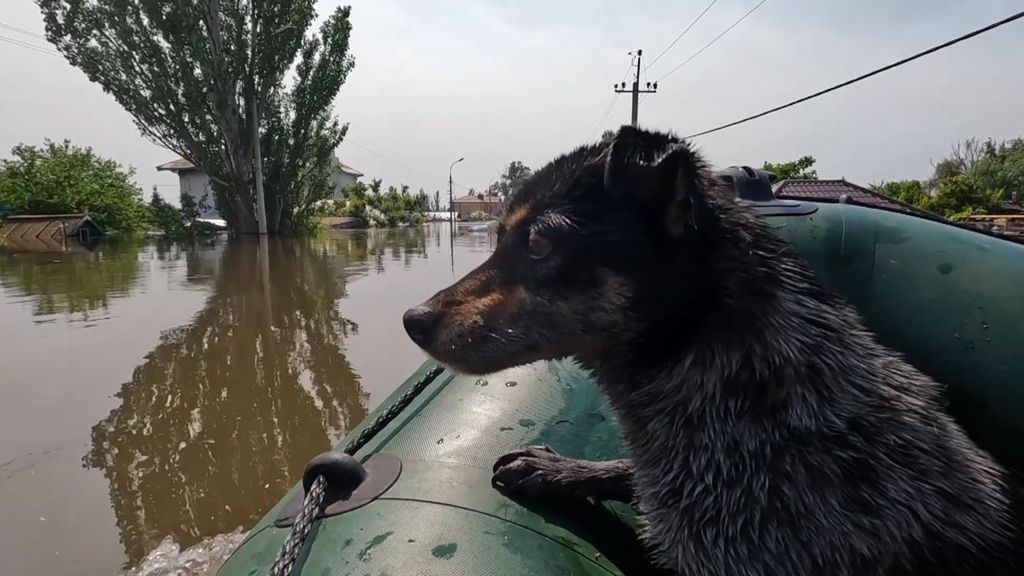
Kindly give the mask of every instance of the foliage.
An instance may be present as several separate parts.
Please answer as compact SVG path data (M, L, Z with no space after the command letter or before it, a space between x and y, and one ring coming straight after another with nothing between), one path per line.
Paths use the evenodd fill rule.
M600 139L601 143L609 143L613 141L616 135L616 131L609 129L603 132Z
M421 224L425 219L423 213L431 210L430 198L422 189L416 194L410 194L408 185L403 184L399 187L389 186L387 192L381 193L382 181L374 178L369 185L359 182L345 189L345 200L330 200L319 203L315 214L320 217L333 216L344 216L360 218L369 228L394 227L404 224Z
M962 220L974 214L992 212L999 202L1000 191L987 189L969 176L960 174L939 181L936 192L928 197L920 206L924 209L942 215L953 220Z
M481 211L477 211L468 215L465 220L473 222L488 221L494 220L496 218L494 216L485 212Z
M179 200L181 209L168 204L158 193L154 192L149 205L150 217L153 227L163 233L165 237L175 239L193 239L197 237L215 234L218 230L216 226L198 220L202 209L192 196L182 193Z
M532 174L532 169L524 164L520 161L512 161L505 168L503 172L495 182L490 185L486 191L487 195L502 197L507 201L514 197L524 183Z
M36 214L87 213L105 233L131 234L145 230L147 215L140 191L133 181L134 169L124 169L115 161L99 157L91 149L73 146L66 140L60 144L50 141L39 147L20 144L11 149L12 159L0 161L0 204L7 204L14 214Z
M928 201L929 194L924 182L917 180L899 180L874 184L871 187L874 191L910 205L921 207Z
M764 162L762 168L775 174L779 180L796 179L818 179L817 171L812 168L816 162L815 157L807 155L795 160L789 162L777 163Z
M317 16L313 0L281 0L277 2L214 0L183 2L99 0L36 0L43 12L48 39L75 66L114 97L131 116L144 135L202 168L211 176L216 206L233 230L249 234L257 230L254 200L253 127L259 127L264 167L268 229L272 232L297 230L311 216L313 203L329 195L334 149L341 143L347 128L331 116L331 104L355 63L349 54L350 8L338 7L314 33L306 34ZM259 123L250 102L254 100L264 122ZM285 75L294 70L294 81L285 83Z

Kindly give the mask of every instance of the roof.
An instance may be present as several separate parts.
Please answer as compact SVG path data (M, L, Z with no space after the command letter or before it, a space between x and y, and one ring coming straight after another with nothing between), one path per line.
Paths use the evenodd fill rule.
M98 226L86 214L57 214L55 215L23 215L9 216L0 223L0 237L5 248L17 250L36 251L61 251L64 245L64 238L75 238L84 227L90 230L90 237L95 237L102 233Z
M336 163L338 169L342 172L357 177L363 176L364 174L357 170L338 160Z
M201 170L195 166L192 162L183 158L181 158L159 165L155 168L159 171L170 171L174 172L195 171ZM363 176L364 174L342 162L338 159L335 166L342 172L357 177Z
M819 180L789 179L777 183L773 188L776 198L822 202L839 202L844 199L848 203L918 216L933 220L946 221L942 217L863 187L851 183L843 179L835 180Z
M199 170L192 162L183 158L181 158L159 165L155 168L159 171L168 171L177 172Z
M496 196L489 196L485 195L482 199L475 195L467 195L455 199L454 203L489 203L500 204L502 201L500 197Z

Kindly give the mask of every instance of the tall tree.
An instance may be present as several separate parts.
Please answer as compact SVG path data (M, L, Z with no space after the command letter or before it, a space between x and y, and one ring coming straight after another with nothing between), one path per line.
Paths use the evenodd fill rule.
M244 233L256 232L253 156L255 115L248 103L254 99L266 122L258 128L268 174L266 192L269 231L294 228L313 202L326 196L333 152L347 129L331 116L331 103L354 64L349 52L349 7L338 7L317 32L306 35L316 16L313 0L197 0L188 2L99 0L36 0L43 12L48 38L63 55L122 105L145 136L203 168L212 180L217 207L232 229ZM295 79L286 87L285 76L294 65Z

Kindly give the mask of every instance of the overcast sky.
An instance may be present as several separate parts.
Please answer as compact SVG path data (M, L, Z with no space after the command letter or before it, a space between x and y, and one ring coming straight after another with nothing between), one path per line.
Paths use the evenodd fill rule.
M462 155L467 159L456 168L456 183L483 189L509 160L520 160L533 167L629 119L629 96L620 97L603 125L597 125L629 63L627 52L642 47L647 58L659 54L711 0L624 2L607 1L352 0L354 71L336 100L335 114L350 124L349 136L338 151L340 159L370 176L429 190L446 189L448 164ZM973 136L1006 139L1024 134L1024 21L1020 21L844 90L770 117L696 140L712 163L719 166L788 160L809 153L817 158L820 176L864 183L929 175L931 161L945 154L954 140ZM851 77L1009 15L1024 6L1020 0L873 0L867 1L770 0L701 55L659 83L659 92L641 103L640 124L686 134L730 121ZM42 39L10 30L7 25L42 34L42 18L32 0L0 0L0 158L16 143L68 138L137 169L137 181L147 194L155 183L175 192L176 178L153 167L176 156L144 139L117 103L62 59L2 41L6 38L52 48ZM647 71L645 81L658 79L694 53L752 7L759 0L720 0L688 34ZM318 4L322 16L340 3L330 0Z

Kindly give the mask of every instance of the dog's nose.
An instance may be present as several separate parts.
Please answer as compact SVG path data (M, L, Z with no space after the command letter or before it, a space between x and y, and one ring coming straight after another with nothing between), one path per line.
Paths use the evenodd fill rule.
M440 315L433 309L427 306L422 305L407 310L403 316L403 322L406 332L415 343L421 344L428 339L438 322Z

